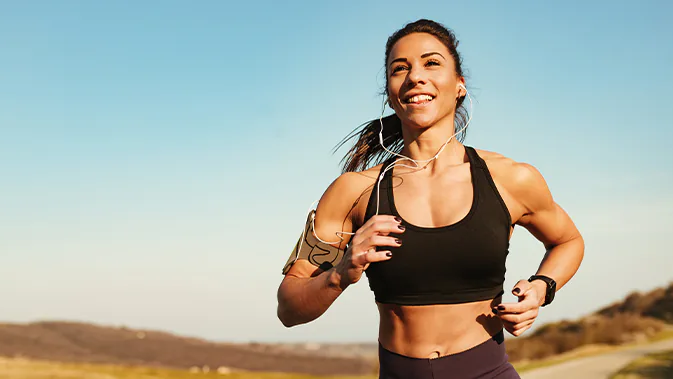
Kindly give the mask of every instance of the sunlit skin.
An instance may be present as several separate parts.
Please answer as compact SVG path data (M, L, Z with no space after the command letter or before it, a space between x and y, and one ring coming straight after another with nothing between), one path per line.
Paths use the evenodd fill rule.
M354 236L346 235L341 248L352 238L352 242L338 266L323 272L304 260L297 260L283 280L278 291L278 316L287 327L309 322L320 316L344 290L361 279L363 271L371 264L396 257L384 249L377 251L376 247L397 245L396 238L404 239L404 232L398 228L399 222L389 215L374 216L364 223L365 211L372 187L380 170L380 165L364 171L344 173L332 183L319 202L316 219L316 234L327 240L340 231L355 232ZM409 357L430 358L461 352L482 343L503 328L516 337L531 327L544 301L546 285L541 281L528 282L522 279L510 290L519 300L514 303L501 303L501 298L461 304L410 306L377 304L380 316L379 341L387 349ZM417 160L431 159L454 133L454 121L457 98L465 96L464 79L456 74L454 61L447 47L431 34L415 33L401 38L391 49L387 66L389 104L401 120L404 144L402 154ZM560 290L576 272L583 257L584 247L583 239L570 218L553 199L544 179L532 165L516 162L497 153L477 150L486 163L514 224L524 227L545 246L546 253L541 255L542 262L537 273L554 278ZM426 165L425 169L415 170L398 167L394 169L394 196L399 213L409 223L425 227L439 227L455 223L467 215L473 196L469 162L462 144L453 138L437 159ZM430 95L433 100L411 104L406 100L418 94ZM355 308L352 319L343 323L344 328L361 321Z

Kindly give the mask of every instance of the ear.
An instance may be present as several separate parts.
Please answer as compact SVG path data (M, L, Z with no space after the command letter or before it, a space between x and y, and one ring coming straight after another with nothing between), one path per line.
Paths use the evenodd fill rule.
M460 77L457 84L457 99L461 98L466 96L467 90L465 84L465 79L462 77Z

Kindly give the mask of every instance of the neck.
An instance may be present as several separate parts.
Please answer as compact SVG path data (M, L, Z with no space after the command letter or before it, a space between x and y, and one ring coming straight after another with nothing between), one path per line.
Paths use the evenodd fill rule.
M455 132L454 122L454 117L447 117L428 128L409 127L403 124L402 129L404 144L401 154L412 159L420 161L429 160L439 153L436 159L429 162L420 163L420 167L429 163L429 168L447 165L454 165L463 163L464 153L464 149L461 143L457 141L456 136L452 137ZM447 144L450 137L451 141Z

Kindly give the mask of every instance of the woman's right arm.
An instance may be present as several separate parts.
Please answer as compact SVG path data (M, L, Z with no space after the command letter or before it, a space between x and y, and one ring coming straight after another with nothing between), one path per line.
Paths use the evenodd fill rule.
M320 269L303 259L297 260L285 276L278 290L278 316L284 326L289 327L310 322L322 315L348 286L357 282L370 263L391 259L390 251L376 251L376 246L400 246L394 236L389 236L390 233L403 233L398 221L391 216L372 216L352 237L344 233L342 242L332 245L343 250L352 238L352 242L345 251L342 259L337 265L326 271ZM345 173L332 183L319 202L315 218L315 232L322 240L335 241L339 240L336 233L342 231L350 233L354 226L353 205L363 192L363 177L354 173Z

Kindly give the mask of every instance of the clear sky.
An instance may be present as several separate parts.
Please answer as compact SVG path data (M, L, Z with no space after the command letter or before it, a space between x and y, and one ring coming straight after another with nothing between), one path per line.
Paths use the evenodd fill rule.
M282 278L280 270L299 236L309 206L338 175L342 150L333 155L331 149L355 127L380 115L384 49L387 37L407 22L428 17L451 27L458 35L474 103L474 116L465 143L535 165L545 177L557 202L570 214L586 238L586 259L576 277L559 293L553 306L543 308L537 323L581 316L634 290L647 290L673 281L673 254L670 237L673 215L673 95L672 5L665 1L567 1L554 5L533 1L508 6L501 2L386 2L132 1L98 2L4 1L0 18L0 321L73 320L158 329L216 340L237 341L376 341L378 315L365 279L347 291L323 317L308 325L286 330L275 317L276 289ZM507 265L507 291L519 279L533 274L545 251L523 228L514 234Z

